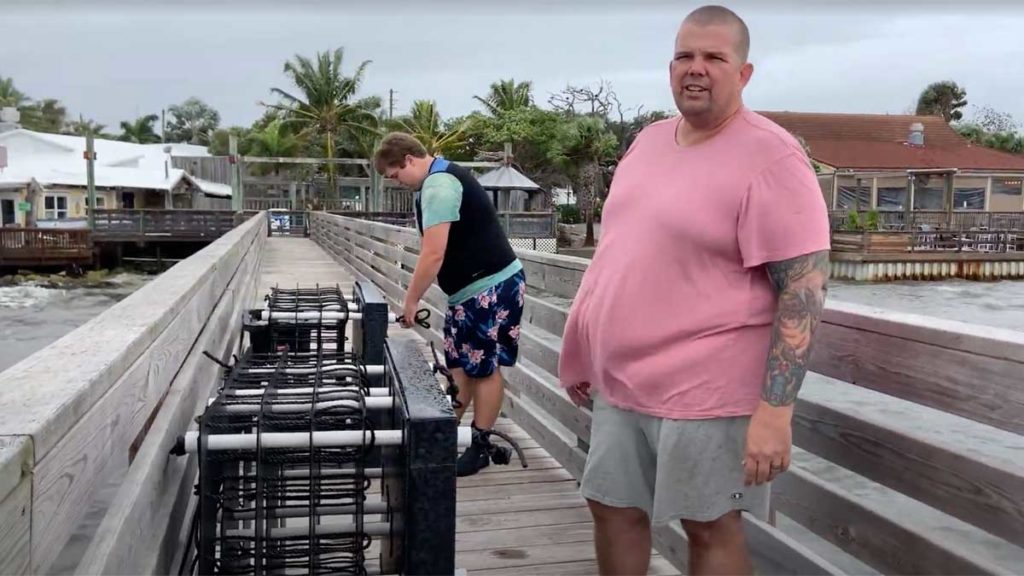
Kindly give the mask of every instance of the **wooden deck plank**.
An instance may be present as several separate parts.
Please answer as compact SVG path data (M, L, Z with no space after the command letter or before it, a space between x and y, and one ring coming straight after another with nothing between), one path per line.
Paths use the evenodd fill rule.
M497 530L464 532L456 535L456 547L458 552L463 554L476 551L514 547L529 547L542 545L566 543L593 542L593 525L589 522L579 522L571 524L560 524L543 527L527 526L527 527Z
M574 524L580 522L588 522L592 519L589 510L581 501L578 506L571 508L538 511L534 510L490 515L464 516L457 517L456 528L457 534L465 532L486 532L529 527L536 528L557 525Z
M517 576L521 575L538 576L592 576L599 573L596 560L579 561L508 567L474 571L472 576ZM648 575L671 576L679 575L679 571L674 568L667 560L655 553L651 559Z

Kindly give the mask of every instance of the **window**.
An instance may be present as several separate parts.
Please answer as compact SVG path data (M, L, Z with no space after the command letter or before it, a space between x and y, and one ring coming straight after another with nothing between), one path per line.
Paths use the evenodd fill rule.
M840 177L837 188L837 209L844 210L869 210L871 207L871 179L848 177Z
M1022 180L1024 176L1001 178L993 178L992 183L992 194L1001 194L1020 197L1024 192L1022 188Z
M1020 211L1024 206L1024 201L1022 189L1022 180L1024 180L1024 176L1014 176L1010 177L993 177L991 190L990 207L990 211Z
M946 177L941 175L919 175L915 177L914 187L913 210L940 211L945 209L943 202L945 194Z
M46 195L44 201L44 210L45 208L44 218L48 220L53 220L66 219L68 216L68 198L65 196Z
M95 199L96 207L97 209L101 209L105 208L105 198L101 196L96 196Z
M954 210L984 210L985 192L985 188L957 188L954 192Z
M906 187L878 187L878 209L881 211L904 211L906 206L908 193Z

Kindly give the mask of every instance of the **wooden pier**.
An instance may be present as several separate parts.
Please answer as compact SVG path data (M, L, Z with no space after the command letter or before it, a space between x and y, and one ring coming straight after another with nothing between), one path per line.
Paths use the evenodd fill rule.
M91 322L0 374L0 573L173 574L186 541L196 460L166 456L174 438L188 428L215 386L219 367L201 355L205 350L223 360L238 350L239 318L273 284L337 283L346 288L358 277L373 281L390 299L396 313L417 256L418 237L415 230L318 212L309 216L310 237L269 237L263 216L242 223ZM771 512L745 516L748 541L760 574L1014 574L1024 565L1024 424L1024 333L830 302L794 426L794 467L774 482ZM520 250L529 283L519 366L506 372L508 395L499 427L523 443L531 467L495 466L457 482L456 566L474 574L596 574L590 518L577 486L588 447L591 413L572 404L556 383L560 335L587 260ZM686 540L678 524L656 529L651 574L686 573ZM416 340L428 354L428 342L439 343L445 296L432 286L424 301L432 311L431 330L390 328L389 338Z

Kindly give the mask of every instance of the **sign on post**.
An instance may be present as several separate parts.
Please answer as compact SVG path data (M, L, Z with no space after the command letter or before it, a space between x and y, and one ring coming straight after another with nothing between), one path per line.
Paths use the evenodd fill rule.
M31 209L31 204L28 202L24 201L20 201L17 205L17 209L22 212L29 212Z

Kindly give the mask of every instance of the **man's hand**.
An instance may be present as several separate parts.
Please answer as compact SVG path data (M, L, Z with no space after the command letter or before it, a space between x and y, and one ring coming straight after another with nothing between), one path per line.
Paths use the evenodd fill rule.
M762 401L751 418L748 428L744 461L745 485L757 485L772 481L775 477L788 469L790 463L792 439L791 424L793 405L777 407Z
M403 305L403 310L400 325L405 328L410 328L414 325L418 302L409 302L407 299Z
M567 391L570 398L576 406L581 406L589 399L590 383L588 382L580 382L569 387Z

